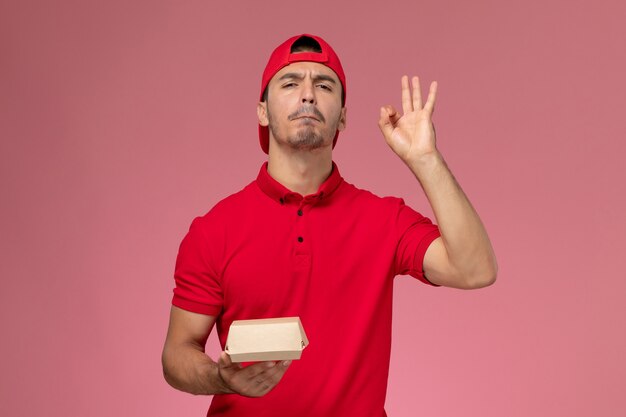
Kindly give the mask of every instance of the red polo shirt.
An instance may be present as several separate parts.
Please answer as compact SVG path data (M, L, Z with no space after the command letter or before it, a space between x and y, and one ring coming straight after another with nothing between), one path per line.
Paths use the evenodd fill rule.
M271 392L260 398L248 398L234 394L214 396L208 416L304 416L381 417L385 415L384 409L390 354L393 277L406 273L428 284L422 268L424 254L430 243L440 235L437 226L395 197L379 197L344 181L335 163L331 174L315 194L303 196L287 189L267 173L267 161L261 168L257 179L238 192L219 202L205 215L195 219L181 244L176 264L173 304L183 309L198 313L217 316L216 326L223 350L232 320L293 316L300 316L310 343L299 360L293 362L281 381Z

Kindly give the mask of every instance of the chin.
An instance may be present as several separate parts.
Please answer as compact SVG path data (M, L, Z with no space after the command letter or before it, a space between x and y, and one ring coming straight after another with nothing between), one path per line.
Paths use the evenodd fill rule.
M300 130L294 137L289 138L288 142L292 148L299 149L306 149L310 150L322 148L328 144L320 134L316 132L312 129Z
M292 149L299 150L308 150L312 151L313 150L321 149L326 145L322 142L299 142L295 141L295 142L290 141L289 144Z

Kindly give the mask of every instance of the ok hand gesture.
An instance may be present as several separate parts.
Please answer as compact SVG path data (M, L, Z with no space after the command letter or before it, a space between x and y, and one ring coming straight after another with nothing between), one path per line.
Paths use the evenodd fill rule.
M408 76L402 76L402 101L403 115L399 114L393 106L388 105L381 108L380 113L379 126L387 143L398 156L406 163L417 160L424 156L437 151L436 146L435 130L431 119L433 114L437 88L437 81L432 82L426 103L422 106L422 101L419 80L417 76L412 77L412 95L409 86Z

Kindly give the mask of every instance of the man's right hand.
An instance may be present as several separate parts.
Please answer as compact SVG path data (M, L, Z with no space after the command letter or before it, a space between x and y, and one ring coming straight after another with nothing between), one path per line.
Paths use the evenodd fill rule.
M162 356L163 371L166 381L173 387L182 391L194 394L208 395L225 394L237 394L250 397L259 397L265 395L277 385L290 365L292 361L266 362L258 362L246 367L231 361L230 356L223 351L216 362L206 355L204 349L208 337L216 321L216 316L206 315L190 312L172 305L170 317L170 322Z
M226 352L222 352L217 363L217 370L218 376L224 385L223 390L227 393L235 393L243 396L252 397L260 397L265 395L273 389L279 382L291 364L291 361L270 361L260 362L244 367L238 363L233 363Z

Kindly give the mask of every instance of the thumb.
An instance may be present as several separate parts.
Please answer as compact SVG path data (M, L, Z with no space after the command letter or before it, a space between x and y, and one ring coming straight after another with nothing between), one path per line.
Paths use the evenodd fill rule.
M394 127L388 111L385 107L381 107L380 112L380 117L378 123L380 129L383 134L386 138L390 137Z
M219 368L223 368L234 367L232 366L238 367L236 366L240 364L233 364L233 363L230 357L226 352L222 351L218 359L218 364Z
M229 383L225 380L224 375L232 375L233 370L226 369L234 366L229 356L226 352L221 352L217 362L217 374L218 382L221 386L225 393L234 393L235 391L230 387ZM221 373L224 372L224 374Z

